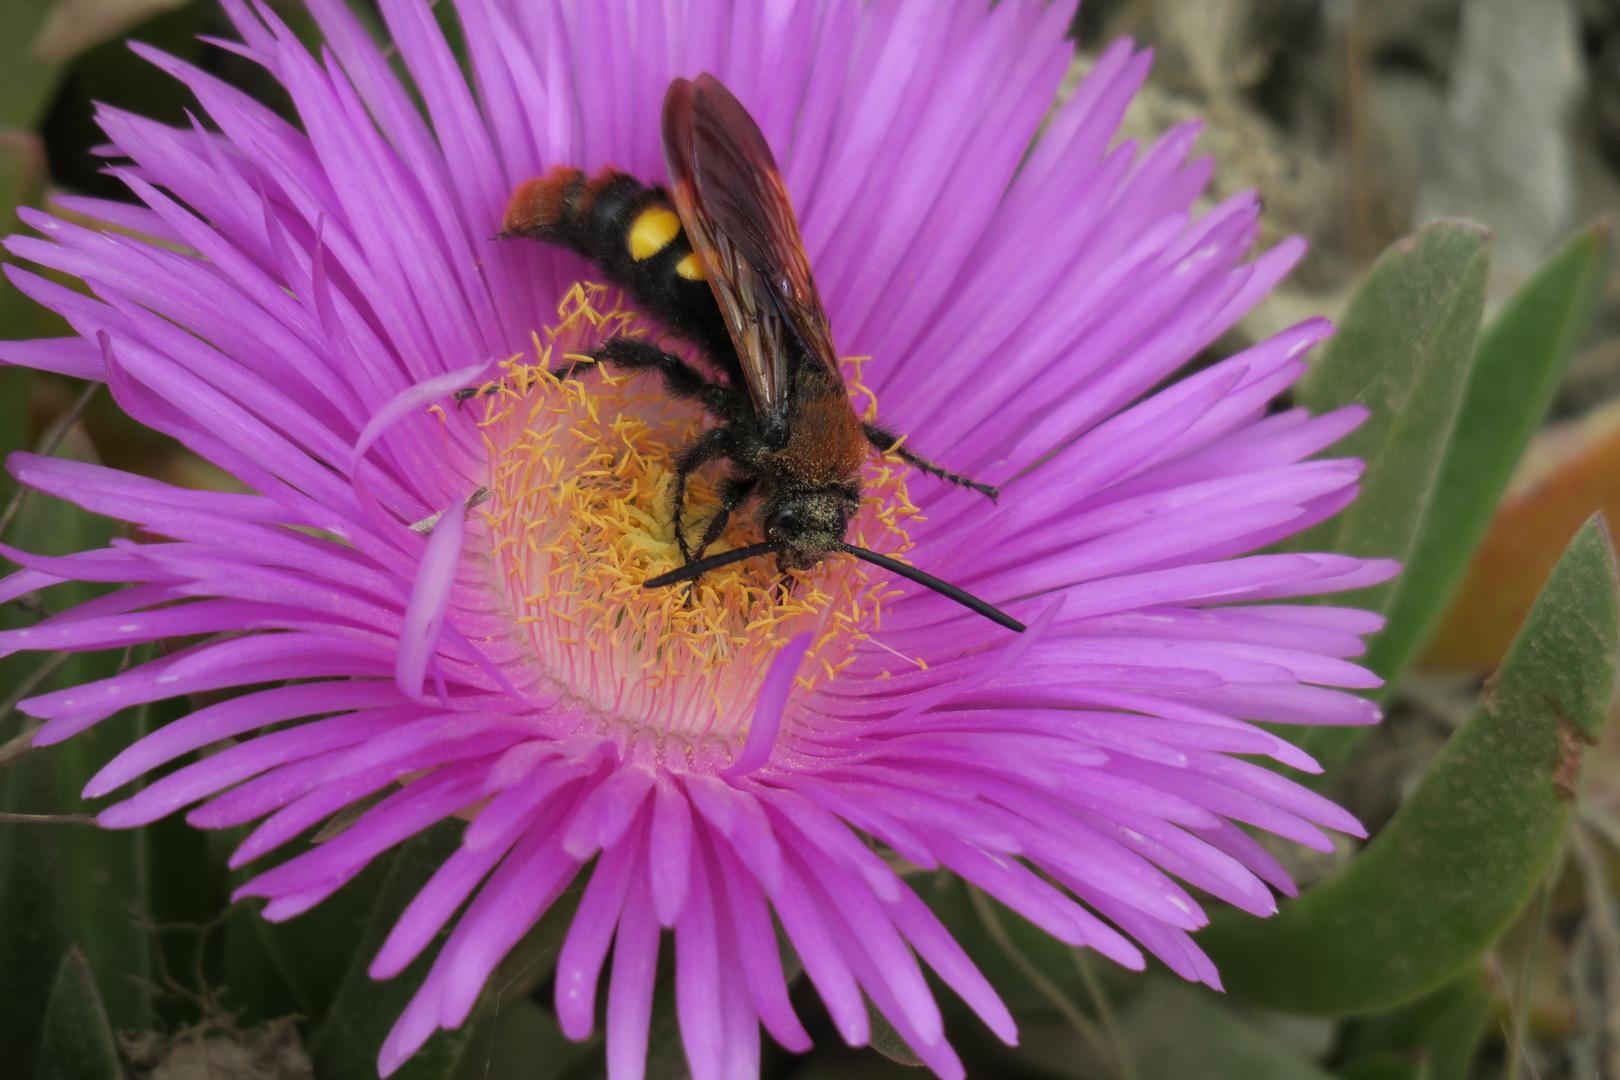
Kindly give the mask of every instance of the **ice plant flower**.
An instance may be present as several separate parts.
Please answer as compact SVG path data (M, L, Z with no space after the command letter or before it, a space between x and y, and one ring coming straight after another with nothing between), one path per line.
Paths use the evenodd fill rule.
M12 265L10 279L70 322L77 336L0 346L3 360L104 382L126 411L238 477L254 494L184 490L110 469L18 453L8 464L23 483L168 540L47 558L8 548L4 599L75 578L128 587L0 637L3 649L101 649L176 637L192 643L107 679L24 701L52 744L142 701L243 688L144 737L95 776L84 794L104 797L157 767L212 749L101 812L106 827L134 827L184 808L204 828L260 822L233 857L247 864L369 795L387 793L346 829L243 886L277 920L314 906L389 847L455 814L471 823L371 963L374 977L396 975L462 912L380 1054L386 1076L438 1029L465 1022L494 966L588 865L588 885L558 958L556 1011L568 1036L589 1034L606 965L609 1076L641 1076L662 931L672 927L678 1023L696 1080L754 1075L761 1027L793 1051L809 1041L788 1000L772 911L845 1040L869 1038L864 993L939 1076L962 1076L922 969L925 963L1006 1041L1017 1033L997 995L906 880L915 868L949 868L1060 939L1140 968L1145 948L1186 978L1220 984L1191 935L1206 919L1186 885L1261 916L1292 884L1243 825L1323 849L1353 818L1247 757L1314 768L1308 756L1252 723L1368 724L1370 674L1348 661L1380 620L1350 608L1268 602L1382 581L1391 565L1331 555L1252 553L1341 509L1355 494L1359 462L1308 459L1358 423L1359 413L1267 412L1330 326L1313 319L1155 393L1154 388L1240 318L1299 258L1298 240L1248 260L1258 203L1246 194L1194 216L1211 164L1187 159L1195 126L1176 127L1150 148L1110 143L1149 57L1117 43L1048 119L1070 56L1067 5L1018 0L883 4L690 2L678 19L658 4L459 0L469 80L422 0L381 0L382 14L425 113L340 0L313 0L327 46L317 58L267 9L227 0L244 55L279 78L298 111L299 128L196 68L141 48L194 93L207 120L179 130L105 107L99 116L138 205L62 199L122 233L24 212L41 237L9 239L12 256L84 280L89 295ZM643 592L638 583L678 564L668 512L672 453L706 419L647 382L599 373L560 382L546 372L615 333L660 334L570 256L534 243L492 241L513 186L559 163L662 180L658 104L672 77L717 74L756 116L782 165L837 339L856 395L946 466L1002 486L997 505L873 457L853 536L973 591L1031 624L1017 636L937 596L838 555L781 589L766 562L738 563L687 589ZM745 521L724 543L758 540Z

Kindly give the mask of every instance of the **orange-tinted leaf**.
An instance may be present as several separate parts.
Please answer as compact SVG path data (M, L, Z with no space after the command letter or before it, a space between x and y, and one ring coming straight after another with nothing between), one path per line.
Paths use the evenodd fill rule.
M1577 529L1595 512L1603 511L1610 520L1620 520L1620 406L1610 406L1585 421L1552 429L1538 435L1442 623L1420 662L1427 669L1487 672L1499 663L1548 575Z

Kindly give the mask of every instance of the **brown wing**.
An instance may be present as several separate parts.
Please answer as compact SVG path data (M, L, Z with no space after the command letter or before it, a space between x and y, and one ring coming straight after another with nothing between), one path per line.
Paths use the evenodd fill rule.
M676 207L692 245L702 261L736 347L756 410L763 419L785 419L791 382L788 345L794 337L839 386L844 385L829 325L816 289L790 201L773 156L756 123L736 98L714 77L704 73L694 82L677 78L666 93L662 121L664 150Z

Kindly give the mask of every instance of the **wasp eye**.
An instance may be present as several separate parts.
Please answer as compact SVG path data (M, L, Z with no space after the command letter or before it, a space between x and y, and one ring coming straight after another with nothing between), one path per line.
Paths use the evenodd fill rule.
M795 506L784 506L771 513L765 524L766 535L772 537L778 537L798 531L801 525L801 516Z

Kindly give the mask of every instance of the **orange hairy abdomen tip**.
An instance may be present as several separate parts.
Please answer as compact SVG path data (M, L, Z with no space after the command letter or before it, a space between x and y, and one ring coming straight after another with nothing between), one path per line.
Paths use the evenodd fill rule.
M584 178L581 170L560 165L543 176L522 182L515 189L507 205L503 220L503 229L507 234L520 235L554 227L562 221L565 214L566 194L570 186Z

